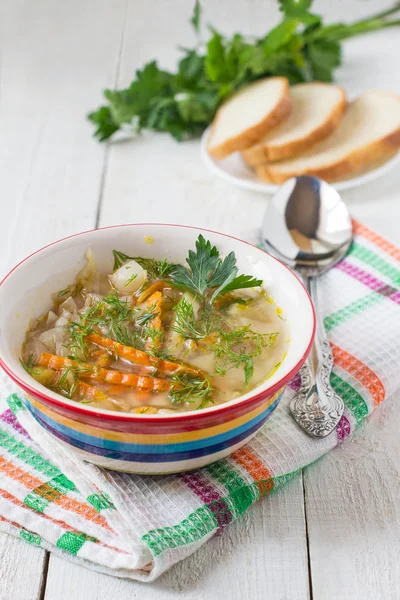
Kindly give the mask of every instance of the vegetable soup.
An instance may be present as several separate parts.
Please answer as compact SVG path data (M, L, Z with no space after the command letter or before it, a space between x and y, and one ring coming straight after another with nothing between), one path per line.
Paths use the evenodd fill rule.
M262 281L247 275L238 274L235 253L231 253L222 260L217 249L200 235L195 250L189 251L185 266L148 258L129 256L114 249L114 273L106 274L98 272L92 250L87 251L87 263L73 283L53 296L53 304L49 311L30 324L22 350L22 363L30 375L43 385L65 397L102 409L138 413L158 414L200 409L237 398L261 384L276 371L284 359L289 341L289 328L282 311L262 287Z

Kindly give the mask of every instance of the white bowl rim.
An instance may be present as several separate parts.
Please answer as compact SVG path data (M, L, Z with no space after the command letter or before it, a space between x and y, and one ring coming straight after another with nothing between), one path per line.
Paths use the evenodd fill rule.
M48 404L59 406L77 413L101 417L109 420L126 422L133 421L165 422L173 420L197 419L206 418L210 413L220 414L235 405L244 405L252 403L262 397L270 396L285 386L296 373L305 361L311 350L316 330L316 315L314 306L306 288L302 282L287 265L257 246L234 236L210 229L194 226L171 223L140 222L114 225L82 231L59 239L48 244L33 252L16 264L4 277L0 283L0 289L3 284L12 274L17 269L30 259L44 250L67 240L99 231L124 227L147 226L173 227L196 230L226 237L249 246L253 249L267 256L289 272L290 276L295 278L308 299L310 304L312 317L312 325L310 335L306 349L293 368L270 387L266 382L255 389L262 388L254 395L244 399L244 395L226 402L199 410L186 411L162 415L154 414L150 415L100 409L81 404L55 393L56 397L50 396L21 379L5 362L0 355L0 365L10 378L26 392L42 399Z

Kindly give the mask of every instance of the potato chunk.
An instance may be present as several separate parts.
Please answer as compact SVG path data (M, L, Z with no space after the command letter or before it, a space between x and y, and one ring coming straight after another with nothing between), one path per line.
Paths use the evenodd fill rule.
M132 260L123 265L110 276L110 280L115 288L120 292L129 293L135 293L147 280L147 273L136 261Z

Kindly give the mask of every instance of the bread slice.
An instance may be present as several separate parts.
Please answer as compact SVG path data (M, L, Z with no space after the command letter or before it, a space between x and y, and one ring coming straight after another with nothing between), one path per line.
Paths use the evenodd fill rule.
M253 145L273 127L282 121L289 114L291 107L288 79L281 77L272 77L259 80L244 87L225 102L218 110L212 126L207 146L208 153L215 158L221 159L236 151L243 150Z
M333 85L322 83L307 83L294 85L289 89L292 102L292 109L289 117L267 134L255 145L242 152L242 156L246 163L253 166L269 161L279 160L290 157L305 151L315 144L329 135L336 128L342 117L346 107L346 96L343 89Z
M350 175L362 168L387 157L400 148L400 96L389 92L371 91L363 94L350 104L340 124L329 137L322 141L305 153L294 158L274 163L265 163L256 167L257 174L266 181L279 184L294 176L308 174L317 176L328 181L334 181Z

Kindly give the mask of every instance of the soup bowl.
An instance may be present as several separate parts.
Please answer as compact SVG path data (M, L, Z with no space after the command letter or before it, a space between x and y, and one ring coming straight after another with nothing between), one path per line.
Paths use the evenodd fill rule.
M132 224L105 228L78 234L53 243L32 254L19 264L5 277L0 287L0 365L19 387L27 408L39 424L52 436L86 461L111 469L127 472L154 474L173 473L202 467L229 455L249 441L272 414L278 403L289 380L299 371L311 348L315 331L315 313L309 296L301 282L287 267L262 250L236 238L215 232L186 226L154 224ZM69 285L86 262L85 255L89 247L94 251L99 271L112 272L112 249L117 249L129 255L167 260L184 265L188 250L193 248L200 232L216 246L223 256L234 250L239 271L257 277L282 311L289 323L290 339L287 353L281 365L264 383L239 398L201 410L167 414L135 414L98 409L66 398L46 388L32 378L20 364L21 347L31 320L48 310L51 305L51 294Z

